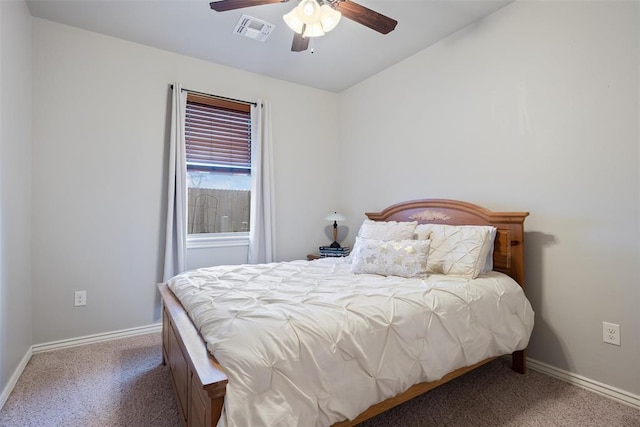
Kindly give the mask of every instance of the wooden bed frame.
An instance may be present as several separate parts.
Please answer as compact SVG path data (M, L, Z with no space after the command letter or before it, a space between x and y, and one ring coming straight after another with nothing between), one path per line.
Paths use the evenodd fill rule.
M227 378L222 368L208 351L203 340L184 309L166 284L158 284L163 304L163 347L163 364L168 363L179 409L184 424L188 426L215 426L221 414L227 382ZM439 199L427 199L398 203L377 213L366 213L368 218L378 221L409 221L416 220L420 223L437 223L453 225L494 225L497 229L494 251L494 269L508 274L524 287L524 240L523 224L528 212L493 212L473 204L459 201ZM353 420L337 423L333 426L353 426L466 373L494 359L490 358L471 366L461 368L449 373L438 381L416 384L403 393L372 406ZM525 350L514 352L512 356L512 368L520 374L526 371Z

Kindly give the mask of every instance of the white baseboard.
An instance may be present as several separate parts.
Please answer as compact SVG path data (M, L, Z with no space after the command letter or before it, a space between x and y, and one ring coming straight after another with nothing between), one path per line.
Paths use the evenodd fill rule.
M0 409L2 408L8 399L10 394L15 386L19 378L22 374L32 355L32 347L30 347L25 354L21 361L11 377L0 395Z
M128 337L158 332L162 331L162 324L160 323L151 325L97 334L68 339L33 345L32 348L32 354L36 354L44 352L79 346L88 344L101 342Z
M579 375L551 366L533 359L527 358L527 366L531 369L591 391L603 396L635 408L640 410L640 395L636 395L631 393Z

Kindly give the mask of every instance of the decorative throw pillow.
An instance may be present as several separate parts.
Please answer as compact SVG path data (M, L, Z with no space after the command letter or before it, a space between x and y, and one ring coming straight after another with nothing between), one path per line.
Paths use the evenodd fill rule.
M357 236L352 255L352 272L359 274L366 273L387 276L398 276L408 278L413 278L426 275L430 244L430 240L389 240L367 239Z
M386 221L376 221L365 219L361 226L358 233L358 237L369 239L384 240L408 240L413 239L414 231L417 225L417 221L406 222Z
M427 270L431 273L453 275L470 278L476 278L480 273L484 272L488 256L493 250L493 243L492 234L495 239L495 227L485 226L455 226L436 224L431 224L432 231L430 236L431 244Z

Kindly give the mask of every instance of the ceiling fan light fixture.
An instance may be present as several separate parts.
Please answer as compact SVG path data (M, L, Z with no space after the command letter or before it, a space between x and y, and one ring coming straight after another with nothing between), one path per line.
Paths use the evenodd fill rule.
M320 6L316 0L302 0L297 7L299 12L298 13L299 16L305 24L309 25L319 21L321 13Z
M324 4L320 7L321 13L320 19L324 32L328 32L332 30L336 27L339 22L342 15L341 13L327 4Z
M298 34L302 34L305 37L319 37L330 31L336 27L341 17L341 13L333 8L328 4L321 5L315 0L302 0L298 6L283 16L283 18L288 27Z
M298 8L296 7L290 12L284 15L283 19L289 28L290 28L295 32L299 34L303 33L304 25L305 25L301 18L300 19Z
M319 37L325 35L325 32L320 22L314 22L316 23L308 24L306 25L304 30L303 37Z

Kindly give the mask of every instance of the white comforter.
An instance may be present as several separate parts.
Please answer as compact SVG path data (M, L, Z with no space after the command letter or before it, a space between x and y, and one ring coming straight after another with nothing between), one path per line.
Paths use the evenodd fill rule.
M488 273L474 280L432 274L424 280L351 273L348 258L268 264L213 267L184 273L170 280L169 286L185 307L206 341L209 349L223 367L229 379L220 426L325 426L341 420L353 418L373 404L404 391L415 383L436 380L452 370L473 364L488 357L506 354L526 348L533 326L534 314L520 287L508 276L495 272Z

